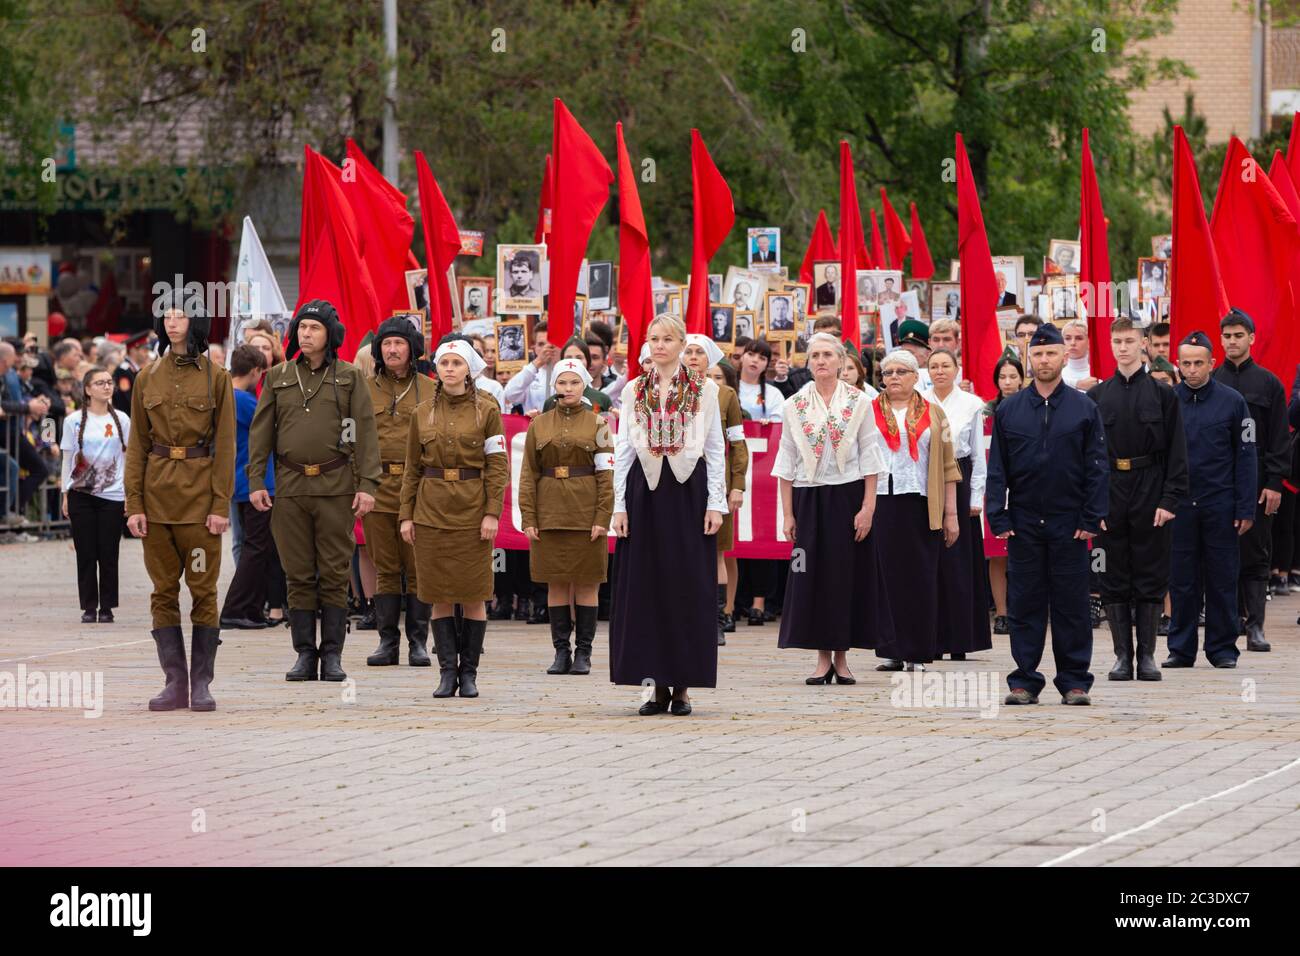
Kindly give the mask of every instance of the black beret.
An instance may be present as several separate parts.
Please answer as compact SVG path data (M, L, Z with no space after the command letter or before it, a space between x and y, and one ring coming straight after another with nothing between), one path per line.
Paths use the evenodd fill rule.
M1063 345L1064 341L1060 330L1054 324L1046 323L1037 328L1030 340L1029 347L1056 345Z

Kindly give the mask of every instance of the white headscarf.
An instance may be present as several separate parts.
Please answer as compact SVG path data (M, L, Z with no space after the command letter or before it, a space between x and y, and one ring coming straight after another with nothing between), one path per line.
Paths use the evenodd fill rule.
M551 381L555 382L561 373L570 372L576 374L582 381L584 388L590 387L593 381L585 363L579 359L569 358L557 362L553 370Z
M444 355L455 354L464 360L469 367L469 381L476 380L486 366L485 360L479 356L470 343L465 340L454 340L439 345L435 353L434 360L435 365Z
M686 336L686 344L691 345L697 345L705 351L709 367L716 365L723 357L723 353L717 344L710 337L697 333L693 333Z
M643 343L638 360L638 367L644 369L645 364L650 361L651 355L650 347L648 343Z

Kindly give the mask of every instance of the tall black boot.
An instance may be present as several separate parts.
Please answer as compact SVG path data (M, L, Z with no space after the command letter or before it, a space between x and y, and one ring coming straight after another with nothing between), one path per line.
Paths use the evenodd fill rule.
M599 610L598 606L588 606L576 605L576 621L575 654L569 673L575 675L586 675L590 673L591 665L591 656L596 632Z
M150 700L148 706L151 711L167 711L186 708L188 701L188 685L189 679L182 628L177 626L152 629L152 635L156 643L159 661L166 679L165 687L161 693Z
M399 664L399 648L401 635L398 623L402 600L402 596L395 594L376 594L373 599L376 622L379 635L379 643L375 652L366 659L367 666L390 666Z
M1154 660L1156 648L1158 627L1163 609L1163 603L1139 602L1137 606L1136 631L1137 657L1137 679L1148 681L1158 681L1162 679L1162 675Z
M190 678L190 710L207 712L216 710L216 704L209 690L210 684L214 676L214 667L217 648L221 643L219 636L221 630L217 627L195 626L192 632Z
M339 682L346 680L347 676L341 665L341 658L345 643L348 621L346 608L340 607L324 606L321 613L320 667L320 680Z
M555 650L555 659L545 673L551 675L569 674L572 665L570 637L573 631L573 624L569 605L548 607L548 612L553 646Z
M1264 639L1264 628L1267 581L1247 580L1242 585L1245 600L1247 651L1267 652L1271 650L1271 644Z
M478 690L476 684L477 669L484 645L486 626L486 621L473 620L467 618L462 621L462 644L458 677L460 697L469 698L478 697Z
M1133 680L1133 625L1130 604L1124 603L1107 605L1105 609L1111 632L1116 658L1116 662L1108 674L1109 680Z
M725 608L726 602L727 585L725 583L717 585L718 626L717 641L718 646L726 645L725 630L727 622L727 616Z
M458 651L454 617L442 617L432 621L433 642L440 669L440 681L432 696L436 698L444 698L454 696L458 683Z
M408 666L427 667L432 665L427 652L428 635L432 606L419 600L413 591L406 595L405 627L408 644Z
M286 681L314 681L318 679L318 654L316 640L316 610L290 609L288 613L293 648L299 654L295 664L286 674Z

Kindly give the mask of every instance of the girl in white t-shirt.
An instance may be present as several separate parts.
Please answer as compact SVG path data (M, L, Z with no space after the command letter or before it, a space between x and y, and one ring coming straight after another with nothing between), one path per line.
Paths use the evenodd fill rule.
M118 605L118 558L124 518L124 467L131 420L112 406L114 382L111 372L95 367L83 377L85 405L65 418L62 440L62 512L69 519L76 553L82 623L112 623L112 609Z

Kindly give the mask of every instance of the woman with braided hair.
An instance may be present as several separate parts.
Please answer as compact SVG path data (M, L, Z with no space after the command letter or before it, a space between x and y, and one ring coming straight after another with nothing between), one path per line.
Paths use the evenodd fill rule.
M399 528L402 539L415 549L417 599L432 606L433 639L440 670L440 680L433 697L450 697L459 689L460 697L477 697L476 675L486 633L486 604L494 589L492 555L508 472L503 422L497 401L480 393L473 383L486 364L462 335L449 335L438 344L434 362L438 377L432 397L418 404L411 413L400 497ZM463 618L458 631L454 610L460 603Z
M62 442L62 513L70 522L76 555L80 603L83 610L82 623L113 623L112 609L118 605L118 559L123 526L125 493L123 480L130 418L113 407L114 378L109 371L95 366L82 377L85 405L65 418Z

